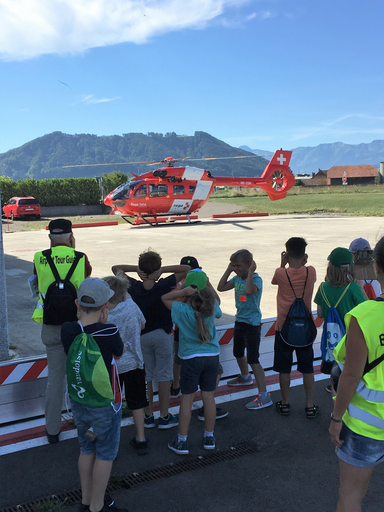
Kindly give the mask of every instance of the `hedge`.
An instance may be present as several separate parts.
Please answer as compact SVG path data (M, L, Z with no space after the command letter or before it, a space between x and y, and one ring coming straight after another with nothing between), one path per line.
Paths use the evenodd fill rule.
M12 197L19 197L32 196L37 199L40 205L45 207L60 206L94 205L100 203L102 199L101 187L98 180L94 178L72 178L36 180L32 179L13 181L10 177L0 176L0 183L1 199L2 207ZM106 194L128 180L126 175L121 172L114 172L103 176Z

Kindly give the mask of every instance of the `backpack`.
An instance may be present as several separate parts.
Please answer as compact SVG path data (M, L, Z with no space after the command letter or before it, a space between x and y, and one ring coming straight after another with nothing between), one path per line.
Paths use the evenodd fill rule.
M68 393L71 399L77 402L88 406L103 407L113 404L114 398L109 374L107 369L99 347L93 336L84 332L81 323L79 322L83 332L77 335L69 348L66 363L66 369L68 388ZM92 334L97 335L103 331L99 331Z
M376 299L376 294L373 287L372 282L372 281L365 283L363 289L366 295L369 300L373 300Z
M77 309L75 303L77 296L77 291L74 285L70 281L78 262L84 254L75 251L75 258L65 278L61 279L52 259L51 254L51 248L42 252L42 254L47 260L55 279L49 286L43 300L44 309L43 310L43 323L50 325L61 325L67 321L77 321Z
M350 283L345 289L334 306L331 306L325 294L323 285L322 283L319 289L322 297L329 309L328 310L327 316L324 322L321 343L321 356L324 361L331 364L335 362L333 352L336 346L345 334L345 328L336 308L340 303L349 288Z
M288 345L297 348L307 347L313 343L317 335L317 329L315 325L311 314L305 304L303 299L308 277L308 267L302 297L297 297L294 290L286 269L286 274L290 285L295 296L295 300L291 306L280 333L282 340Z

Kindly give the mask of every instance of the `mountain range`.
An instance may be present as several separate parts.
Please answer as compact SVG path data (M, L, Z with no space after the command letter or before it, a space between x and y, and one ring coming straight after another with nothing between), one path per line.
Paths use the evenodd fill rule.
M370 164L379 168L380 162L384 161L384 140L376 140L370 143L363 143L355 145L345 144L340 142L325 144L321 144L315 147L299 147L292 150L293 152L290 164L291 170L296 174L300 174L317 172L319 169L324 170L329 170L332 166ZM252 149L247 146L241 146L240 149L259 155L266 155L271 152L256 149Z
M90 134L78 134L72 135L59 132L50 133L0 155L0 175L8 176L14 180L31 178L35 179L77 177L91 177L115 171L138 174L148 171L148 167L141 165L121 165L121 163L162 161L165 157L188 158L179 165L188 165L207 169L215 176L260 176L268 162L260 156L273 155L271 151L252 149L247 146L233 147L205 132L198 131L192 136L178 135L174 132L164 134L151 132L146 134L138 133L128 133L121 136L98 136ZM384 140L376 140L368 144L351 145L342 143L321 144L315 147L300 147L293 149L290 167L295 174L308 174L317 172L319 169L326 170L336 165L348 165L371 164L377 167L384 158ZM237 159L227 158L241 155L254 158ZM114 164L105 167L91 164ZM205 161L204 157L213 157L217 159ZM81 167L64 167L77 165Z

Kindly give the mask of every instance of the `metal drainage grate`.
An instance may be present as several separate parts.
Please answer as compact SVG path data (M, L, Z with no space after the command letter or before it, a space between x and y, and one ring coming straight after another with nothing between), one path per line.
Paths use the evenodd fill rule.
M218 450L209 454L191 459L186 459L175 463L171 463L161 467L144 471L139 473L134 473L125 476L113 474L107 488L107 493L111 493L119 490L126 489L161 479L202 468L223 462L236 459L257 453L258 449L256 444L248 443L233 446L224 450ZM35 512L36 508L50 502L65 503L65 505L71 505L81 503L81 489L75 489L70 491L66 491L57 495L50 496L43 499L10 507L0 509L0 512Z

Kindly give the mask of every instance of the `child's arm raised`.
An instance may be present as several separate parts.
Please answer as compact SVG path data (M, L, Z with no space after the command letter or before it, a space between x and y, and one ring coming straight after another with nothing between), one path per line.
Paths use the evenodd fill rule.
M162 301L166 307L170 310L172 309L172 304L176 299L180 298L194 295L197 291L196 289L190 286L182 289L176 289L169 292L161 297Z
M252 261L250 268L249 267L245 288L245 294L248 295L252 295L257 292L258 288L254 283L253 281L253 277L254 273L256 270L257 266L255 262L256 261Z
M121 264L119 265L113 265L111 269L113 274L116 275L120 272L125 272L123 273L132 272L138 272L138 267L137 265L133 265Z
M217 287L217 291L221 292L230 290L234 288L234 286L228 279L230 275L233 271L233 267L232 262L230 262L226 270L221 278Z
M178 282L185 278L187 274L191 269L192 268L188 265L172 265L168 266L162 266L160 269L161 274L166 273L173 273L175 274L176 282Z

